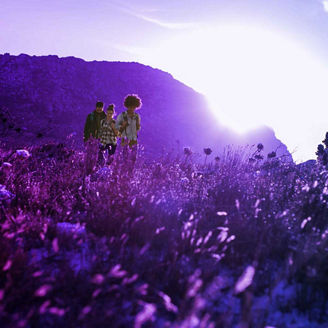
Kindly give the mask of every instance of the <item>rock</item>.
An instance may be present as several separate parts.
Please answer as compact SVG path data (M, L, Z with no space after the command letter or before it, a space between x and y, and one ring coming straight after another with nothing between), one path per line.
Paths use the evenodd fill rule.
M6 174L7 174L11 171L13 166L12 164L8 162L4 162L3 164L2 162L1 168L1 172L2 172Z
M15 151L17 152L16 153L17 157L22 158L20 159L25 159L30 157L31 155L29 151L24 149L20 149Z
M7 190L5 186L4 185L0 185L0 201L11 201L15 196L14 194Z

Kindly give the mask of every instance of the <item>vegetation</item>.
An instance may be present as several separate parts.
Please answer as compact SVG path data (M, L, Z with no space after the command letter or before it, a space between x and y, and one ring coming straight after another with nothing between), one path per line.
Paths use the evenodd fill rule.
M101 168L87 177L83 153L68 148L62 144L46 144L25 149L22 153L2 146L0 157L1 164L0 279L0 323L2 327L220 327L301 327L299 319L313 327L320 326L327 322L328 278L328 226L328 170L321 161L312 166L298 166L279 157L273 152L263 159L263 145L259 144L256 149L227 149L218 158L210 148L204 148L204 161L195 160L191 149L185 148L180 157L169 153L156 161L148 161L140 156L133 171L123 161L119 152L111 168Z

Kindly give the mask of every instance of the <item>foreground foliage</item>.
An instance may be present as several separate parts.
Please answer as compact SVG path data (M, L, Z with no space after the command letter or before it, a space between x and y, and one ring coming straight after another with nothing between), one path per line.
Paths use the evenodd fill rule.
M104 327L257 327L272 326L287 327L316 326L327 321L328 270L327 251L327 226L328 172L322 164L299 166L276 157L273 152L265 161L261 155L262 144L254 151L242 149L228 149L212 163L207 157L212 153L206 148L204 164L194 161L192 153L186 150L179 156L169 154L157 161L145 161L140 157L133 173L125 166L119 154L110 168L102 168L90 175L85 175L84 154L68 149L63 144L48 144L31 148L24 154L2 148L0 182L2 186L0 236L0 326L31 327Z

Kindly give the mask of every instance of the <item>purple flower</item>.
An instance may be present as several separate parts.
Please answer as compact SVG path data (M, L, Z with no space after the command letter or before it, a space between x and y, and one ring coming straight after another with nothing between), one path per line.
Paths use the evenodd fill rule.
M276 157L276 152L272 151L274 152L269 153L267 156L268 158L272 158Z
M258 151L264 150L263 149L264 147L262 143L259 143L257 146Z
M235 286L235 293L238 294L242 292L251 285L255 274L255 269L254 267L250 265L245 270L242 275L238 280Z
M204 148L204 152L207 156L211 154L212 152L211 148Z
M184 149L184 153L186 156L190 156L192 153L192 151L190 147L185 147Z

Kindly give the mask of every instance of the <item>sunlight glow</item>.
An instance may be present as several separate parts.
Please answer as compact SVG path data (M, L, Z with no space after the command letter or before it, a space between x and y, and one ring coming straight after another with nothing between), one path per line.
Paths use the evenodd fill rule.
M244 26L218 26L190 32L186 35L181 34L174 38L160 44L146 61L150 64L165 70L173 74L175 78L187 84L207 97L211 109L220 122L229 126L239 133L243 133L263 124L269 125L275 130L277 137L286 144L291 152L297 149L296 159L303 160L314 158L315 147L314 143L320 143L328 128L327 110L328 106L328 94L326 88L328 84L328 69L315 56L295 42L283 37L279 34L264 29Z
M326 0L324 0L322 3L325 11L328 12L328 1Z

